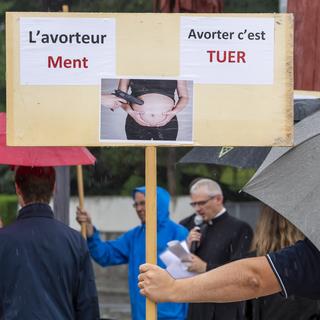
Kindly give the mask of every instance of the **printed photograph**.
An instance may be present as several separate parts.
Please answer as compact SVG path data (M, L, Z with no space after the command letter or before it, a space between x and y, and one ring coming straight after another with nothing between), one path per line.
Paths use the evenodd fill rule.
M103 141L121 142L136 141L140 143L144 140L150 143L151 140L158 141L164 141L180 143L192 143L193 139L193 81L188 80L172 79L125 79L101 79L100 120L100 140Z

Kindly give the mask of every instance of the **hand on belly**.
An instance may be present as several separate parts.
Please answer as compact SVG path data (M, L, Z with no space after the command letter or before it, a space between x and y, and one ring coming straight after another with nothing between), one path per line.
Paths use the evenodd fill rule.
M141 112L140 114L143 121L147 123L150 126L155 127L159 124L165 121L166 117L166 115L154 113L145 112Z
M138 97L144 101L144 105L132 105L133 110L140 113L142 120L150 126L154 127L159 126L166 121L167 116L165 113L172 110L174 106L174 101L170 98L166 96L159 94L151 93L153 94L146 94Z

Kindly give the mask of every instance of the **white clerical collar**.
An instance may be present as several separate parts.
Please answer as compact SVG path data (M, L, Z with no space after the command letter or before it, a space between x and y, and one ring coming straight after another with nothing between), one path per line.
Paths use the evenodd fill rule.
M213 220L224 214L226 212L226 208L223 207L221 211L219 212L218 213L215 217L208 222L209 225L212 224L212 220Z

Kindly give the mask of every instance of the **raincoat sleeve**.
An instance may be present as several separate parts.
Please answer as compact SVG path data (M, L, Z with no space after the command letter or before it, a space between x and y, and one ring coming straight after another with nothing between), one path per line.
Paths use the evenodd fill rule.
M80 272L78 278L77 292L75 293L74 298L75 320L86 320L90 319L94 320L98 320L100 319L98 299L96 288L94 275L91 261L89 252L85 243L83 244L84 252L80 266Z
M125 233L116 240L101 241L98 230L94 229L94 233L91 237L87 239L89 250L92 257L99 265L104 266L124 264L128 263L131 242L133 233L129 231Z
M303 241L299 241L294 245L276 252L270 253L267 256L268 261L274 273L277 278L282 289L282 294L286 297L293 294L295 295L313 299L320 299L320 251L307 239Z

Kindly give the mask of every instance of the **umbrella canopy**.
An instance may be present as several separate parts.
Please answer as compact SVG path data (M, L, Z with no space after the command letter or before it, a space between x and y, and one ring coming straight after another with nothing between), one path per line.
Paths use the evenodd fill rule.
M183 157L178 161L181 163L207 163L221 165L228 165L233 167L244 168L258 168L262 162L266 157L271 148L269 147L195 147Z
M20 166L59 166L84 165L95 164L95 157L91 154L87 148L81 147L11 147L6 145L6 113L0 113L0 164Z
M195 147L182 158L180 159L179 163L202 163L224 165L241 168L258 168L266 157L271 148L269 147ZM294 99L294 120L296 123L320 109L320 99Z
M294 122L298 122L317 111L320 110L320 99L318 98L316 99L295 99L294 102Z
M276 147L272 148L268 155L253 177L242 190L255 197L274 209L289 220L297 227L320 249L320 165L320 110L318 112L303 120L295 126L295 141L293 147Z

